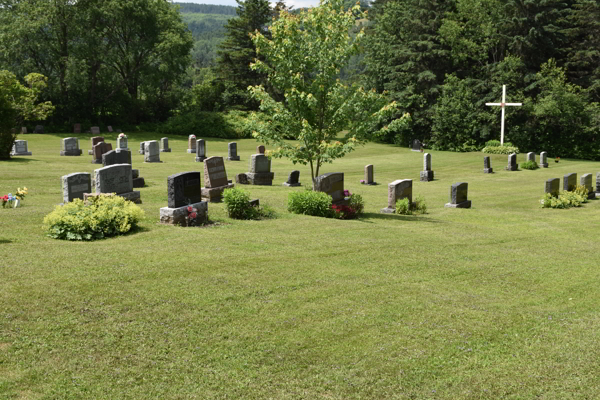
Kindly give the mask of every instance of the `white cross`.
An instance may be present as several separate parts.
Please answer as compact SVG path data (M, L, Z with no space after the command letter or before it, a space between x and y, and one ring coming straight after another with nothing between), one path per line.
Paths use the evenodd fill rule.
M504 128L505 110L505 106L522 106L522 103L506 103L505 96L506 98L506 85L503 85L502 102L500 103L487 103L484 105L489 106L500 106L501 108L501 145L503 145L504 135Z

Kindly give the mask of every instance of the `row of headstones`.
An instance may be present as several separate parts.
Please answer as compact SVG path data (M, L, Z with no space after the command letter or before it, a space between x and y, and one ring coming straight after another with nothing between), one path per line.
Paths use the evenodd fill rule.
M588 198L594 198L597 194L600 198L600 172L598 172L596 176L596 191L594 192L592 184L593 175L591 173L585 174L580 177L580 185L588 189ZM548 193L555 197L559 195L560 185L560 178L553 178L547 180L545 184L545 193ZM577 173L571 173L563 176L563 191L572 191L575 187L577 183Z
M206 158L206 142L202 139L197 139L195 135L191 134L188 138L188 146L187 153L196 154L195 162L203 162ZM229 142L228 145L228 155L226 159L230 161L240 161L240 158L237 153L237 142ZM264 153L264 146L258 146L263 148L263 155Z
M517 171L519 167L517 163L517 156L514 152L508 156L508 164L506 168L504 168L508 171ZM547 156L547 152L540 152L540 161L539 166L543 168L548 168ZM530 152L526 154L526 162L532 161L535 162L536 156L534 152ZM491 166L489 157L484 157L484 172L486 172L485 168L489 168L491 173Z

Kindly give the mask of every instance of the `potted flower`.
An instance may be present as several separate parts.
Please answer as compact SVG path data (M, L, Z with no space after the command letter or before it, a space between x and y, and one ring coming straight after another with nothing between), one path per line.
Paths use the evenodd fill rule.
M555 163L558 163L560 161L560 157L556 157L555 159Z

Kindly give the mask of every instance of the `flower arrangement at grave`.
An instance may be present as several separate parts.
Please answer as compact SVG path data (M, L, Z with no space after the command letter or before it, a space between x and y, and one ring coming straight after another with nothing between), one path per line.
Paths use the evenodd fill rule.
M360 182L361 184L365 184L367 182L363 179L361 179Z
M332 214L334 218L339 219L354 219L359 217L362 213L364 209L364 202L361 196L357 194L353 194L348 190L344 190L344 200L348 202L348 205L340 204L335 204L331 206Z
M117 136L120 138L127 138L127 136L123 133L121 133Z
M197 215L198 209L188 205L187 210L188 213L186 218L187 226L197 226L199 225L197 219L198 213Z
M2 201L2 207L4 208L8 207L11 208L15 208L19 206L21 200L23 200L28 193L28 189L25 187L22 189L18 188L15 195L8 193L7 195L0 197Z

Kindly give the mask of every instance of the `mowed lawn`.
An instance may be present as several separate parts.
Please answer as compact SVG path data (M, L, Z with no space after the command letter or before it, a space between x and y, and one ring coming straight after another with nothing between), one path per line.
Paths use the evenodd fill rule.
M419 183L423 154L388 145L370 144L324 168L324 172L345 172L345 188L364 197L367 213L359 220L344 221L289 214L286 210L288 192L305 189L281 187L291 170L299 168L301 184L310 184L309 167L273 159L274 186L243 186L251 195L279 212L275 220L237 221L227 218L223 204L209 204L209 218L219 223L206 228L182 228L159 225L159 208L167 205L167 175L204 168L186 153L187 138L169 137L173 153L161 153L162 164L145 164L138 152L140 140L160 139L160 135L128 134L134 164L148 185L140 189L145 217L141 230L131 235L86 243L59 241L45 237L41 220L62 200L61 176L75 172L92 172L89 135L80 135L83 157L60 157L60 139L71 135L25 135L33 155L0 162L0 196L27 185L29 193L22 208L0 210L0 399L220 399L598 399L600 389L600 200L592 200L581 208L561 210L539 208L546 180L573 172L579 174L600 172L600 162L563 159L557 165L550 154L548 170L506 172L507 156L491 156L495 174L483 174L483 153L431 152L435 181ZM424 196L430 212L422 216L399 216L379 213L387 204L387 184L397 179L413 179L413 194ZM248 163L258 144L255 140L237 140L241 162L225 161L228 176L248 171ZM472 209L446 209L451 183L468 182ZM227 156L227 140L206 138L208 156ZM374 164L377 186L360 185L366 164ZM103 134L111 144L116 145L116 134Z

